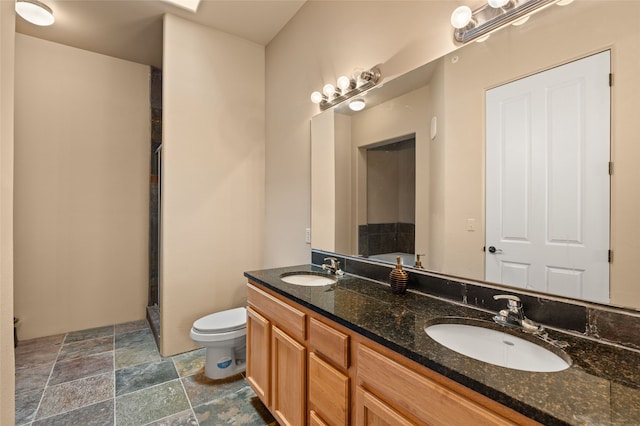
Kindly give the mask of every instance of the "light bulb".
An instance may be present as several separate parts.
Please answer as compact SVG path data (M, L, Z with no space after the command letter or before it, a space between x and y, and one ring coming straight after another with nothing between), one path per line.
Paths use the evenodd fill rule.
M351 80L346 76L340 76L337 80L337 85L343 92L349 88L350 88L351 84Z
M495 8L501 8L508 4L510 0L488 0L488 3L490 7Z
M366 104L364 99L360 98L352 100L349 104L349 108L354 111L360 111L365 108Z
M454 10L451 16L451 24L454 28L459 29L465 28L472 20L472 13L471 9L467 6L460 6Z
M319 92L317 91L313 91L310 97L311 101L315 104L319 104L322 100L323 99L323 95Z
M16 13L29 22L36 25L43 26L48 26L54 23L55 19L50 8L41 2L34 0L18 0L15 5Z
M323 88L323 93L328 97L330 97L334 95L335 91L335 87L331 84L325 84Z

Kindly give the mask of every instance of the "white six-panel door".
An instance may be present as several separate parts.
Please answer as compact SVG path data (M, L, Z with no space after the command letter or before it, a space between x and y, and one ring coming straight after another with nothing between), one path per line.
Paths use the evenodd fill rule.
M486 280L563 296L605 303L609 301L609 240L610 184L609 166L610 156L610 52L607 51L486 91Z

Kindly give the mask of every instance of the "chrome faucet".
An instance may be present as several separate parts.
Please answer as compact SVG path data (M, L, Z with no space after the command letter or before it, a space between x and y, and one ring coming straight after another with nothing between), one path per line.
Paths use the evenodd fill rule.
M507 309L500 310L493 318L495 322L503 326L513 327L518 328L524 332L530 333L544 341L560 348L565 348L570 345L564 341L551 338L543 326L532 321L525 316L522 304L519 298L513 295L494 295L494 300L507 300Z
M337 275L343 275L344 273L340 268L340 262L334 257L326 257L328 258L324 258L324 262L330 261L329 262L331 263L327 264L323 264L322 267L323 270L329 270L330 273Z
M536 333L542 332L543 328L541 325L537 324L525 317L523 307L519 297L512 295L494 295L494 300L507 300L507 309L500 310L493 318L495 322L503 326L515 327L520 328L525 332Z

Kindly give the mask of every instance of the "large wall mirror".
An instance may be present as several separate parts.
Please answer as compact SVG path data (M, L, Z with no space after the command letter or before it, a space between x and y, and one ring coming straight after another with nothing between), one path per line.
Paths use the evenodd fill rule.
M483 43L472 43L370 91L366 96L367 109L353 114L343 105L323 112L312 118L312 248L387 262L404 253L404 266L412 267L419 253L424 269L461 278L483 281L640 310L640 191L640 146L635 125L640 108L640 27L640 1L576 0L567 7L550 7L533 16L525 26L503 28ZM543 269L543 275L561 272L547 281L516 265L504 274L505 279L491 278L489 264L510 249L488 240L487 216L496 212L486 168L494 169L496 154L500 159L498 166L517 171L524 167L514 162L530 149L526 146L497 155L487 144L493 112L487 110L491 90L604 53L613 76L613 85L607 89L605 108L582 114L583 107L563 107L568 116L560 116L558 123L573 123L576 132L591 135L600 132L607 136L607 147L601 156L606 183L604 201L595 203L603 215L597 225L564 219L574 230L557 232L560 252L567 254L586 231L603 234L607 244L590 256L600 267L595 294L581 290L583 266L570 260L567 266ZM586 172L586 155L579 144L565 150L563 159L552 149L542 150L553 166L545 165L547 179L551 174L568 176L569 190L555 194L556 211L563 212L572 207L566 194L578 194L575 198L592 198L593 192L574 179L575 175L594 176L600 172ZM498 208L498 214L510 225L521 223L509 214L510 209ZM501 185L513 186L519 195L518 178L508 175ZM594 130L584 126L591 123L602 125ZM527 196L521 204L538 202ZM602 107L602 97L590 102ZM524 188L531 174L523 174ZM518 107L507 107L508 117ZM521 117L534 117L525 109ZM555 238L547 229L545 238ZM526 125L511 126L519 131ZM609 158L613 166L609 176Z

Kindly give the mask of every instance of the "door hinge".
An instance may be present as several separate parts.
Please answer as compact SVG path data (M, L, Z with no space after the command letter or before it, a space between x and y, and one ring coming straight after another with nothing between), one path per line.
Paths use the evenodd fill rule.
M609 175L613 175L613 162L609 162L608 165L608 173Z
M612 250L608 250L608 263L612 263L613 259L613 254Z
M613 73L610 73L609 76L609 86L612 87L613 85Z

